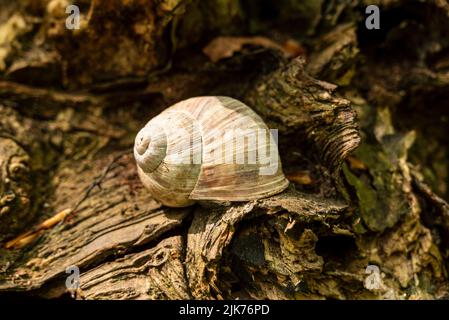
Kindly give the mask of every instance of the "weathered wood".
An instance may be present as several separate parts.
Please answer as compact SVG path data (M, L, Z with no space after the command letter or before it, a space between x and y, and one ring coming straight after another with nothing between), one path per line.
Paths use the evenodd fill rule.
M324 223L337 219L343 212L345 205L328 202L321 199L315 199L305 194L289 191L281 195L241 205L226 206L199 208L195 211L194 217L187 238L187 248L186 265L187 275L192 294L195 298L200 299L211 297L221 298L230 296L229 287L220 282L220 272L227 267L222 265L226 258L225 252L233 239L242 221L257 218L262 218L275 220L284 227L283 234L287 229L288 221L291 226L294 222L303 223L315 221ZM273 257L268 246L273 245L279 249L278 245L263 237L259 240L265 242L265 252L260 253L264 260L269 260L268 265L282 265L284 274L288 268L291 274L302 271L300 265L308 265L307 253L303 252L299 255L295 252L284 252L285 256ZM247 254L243 248L247 245L243 242L239 244L242 248L242 254ZM292 246L291 250L301 250L299 245L296 249ZM251 251L249 244L247 248L250 253ZM292 267L295 263L299 263L296 267Z
M80 279L80 290L78 291L82 298L87 299L162 299L191 299L191 297L184 272L183 260L184 252L182 237L178 236L161 240L156 247L133 254L127 255L112 262L106 263L83 274Z
M73 214L71 220L62 222L49 231L44 233L33 243L12 260L2 261L2 279L0 283L0 290L27 290L39 288L44 283L64 273L67 267L74 265L82 269L99 263L109 256L121 256L137 247L156 240L167 231L180 225L184 217L189 213L189 209L161 209L160 205L150 198L140 184L136 187L136 169L129 154L117 162L115 168L100 182L92 193ZM56 211L66 208L73 208L94 181L96 176L104 169L111 157L106 157L87 164L83 161L72 167L73 171L62 170L55 173L54 180L56 192L52 206Z
M231 298L276 299L424 299L445 298L448 291L448 155L447 124L448 78L448 6L441 1L413 2L400 0L379 2L388 22L379 33L364 30L361 15L365 5L362 1L343 3L319 1L265 1L266 8L253 1L94 1L81 0L81 30L71 31L65 28L65 0L0 1L0 245L0 295L12 292L56 298L67 292L65 268L76 264L81 270L81 288L75 293L79 299L222 299ZM280 195L247 203L201 203L185 209L169 209L152 200L138 179L131 150L137 129L168 106L186 98L203 95L227 95L241 100L257 111L272 128L279 129L279 145L283 166L289 177L301 176L305 179L292 179L290 188ZM262 34L278 44L265 47L262 41L249 41L252 45L238 46L231 57L208 58L200 47L212 37L221 33L241 35ZM374 288L365 285L367 265L378 265L382 281ZM34 229L68 209L75 212L51 228ZM8 250L3 245L27 231L33 236ZM290 59L272 48L286 48L295 42L297 58ZM265 19L265 9L277 16L275 25Z

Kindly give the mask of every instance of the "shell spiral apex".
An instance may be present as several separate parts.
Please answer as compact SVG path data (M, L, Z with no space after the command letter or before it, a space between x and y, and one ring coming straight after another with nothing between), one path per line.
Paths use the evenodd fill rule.
M270 130L259 116L250 108L241 102L232 98L226 97L205 96L192 98L180 102L168 108L148 122L138 133L135 140L134 151L139 177L152 196L166 206L181 207L191 205L197 200L212 200L245 201L258 199L276 194L287 188L288 182L283 173L276 140L278 131Z

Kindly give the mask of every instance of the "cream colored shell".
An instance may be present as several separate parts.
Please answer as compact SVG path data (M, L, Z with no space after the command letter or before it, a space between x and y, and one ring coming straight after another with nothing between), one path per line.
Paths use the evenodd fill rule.
M137 135L135 140L134 153L138 168L138 175L145 186L155 198L165 205L173 207L184 207L192 204L197 200L212 200L245 201L262 198L281 192L289 185L283 174L276 143L273 136L261 118L245 104L232 98L211 96L190 98L173 105L151 120L146 125ZM256 143L247 136L243 137L244 144L238 144L238 135L257 131ZM267 139L262 139L264 134ZM255 153L257 158L252 157Z

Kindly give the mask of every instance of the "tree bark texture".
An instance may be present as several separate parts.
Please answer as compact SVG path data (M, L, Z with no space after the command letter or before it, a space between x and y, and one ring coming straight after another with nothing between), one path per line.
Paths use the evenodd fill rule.
M449 3L444 0L418 1L376 0L381 10L381 30L365 29L365 1L179 0L81 0L72 2L81 9L80 30L68 30L66 24L68 0L0 1L0 243L0 296L14 295L59 298L67 295L65 268L74 265L81 269L80 288L71 294L78 299L328 299L442 299L448 297L449 215L449 148L447 130L449 111ZM161 206L141 185L131 151L136 133L146 122L172 104L186 98L205 95L226 95L240 100L252 107L271 128L279 129L279 148L284 170L291 186L281 194L251 202L200 202L191 207L176 209ZM380 271L380 285L374 288L366 285L368 265L376 265Z

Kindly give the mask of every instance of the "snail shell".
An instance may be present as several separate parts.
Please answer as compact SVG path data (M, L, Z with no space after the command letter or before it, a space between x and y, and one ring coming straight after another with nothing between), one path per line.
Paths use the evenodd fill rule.
M166 206L181 207L191 205L197 200L247 201L262 198L281 192L289 185L283 173L275 138L261 118L245 104L232 98L211 96L190 98L173 105L152 119L140 131L135 138L134 153L140 179L153 196Z

